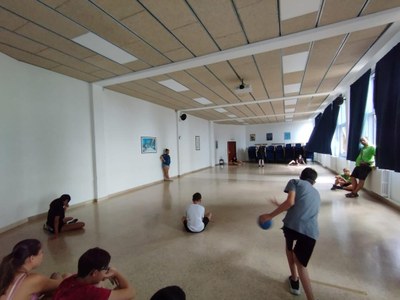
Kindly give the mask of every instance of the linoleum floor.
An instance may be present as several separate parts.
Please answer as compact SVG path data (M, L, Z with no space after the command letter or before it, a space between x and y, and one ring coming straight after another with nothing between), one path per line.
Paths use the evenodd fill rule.
M66 233L57 240L49 240L48 234L42 230L43 219L32 221L0 235L1 257L10 252L13 245L23 238L37 238L42 241L45 257L39 272L49 274L54 271L75 272L79 256L89 248L98 246L110 251L112 258L111 263L127 276L137 290L139 300L150 299L151 295L160 288L169 285L180 285L185 291L188 299L204 300L217 299L243 300L274 299L305 299L305 295L295 296L289 294L287 280L289 272L284 251L284 240L280 228L284 214L275 218L272 229L262 230L256 224L257 216L274 208L268 199L275 197L279 200L285 200L284 188L288 180L299 176L303 167L269 164L259 169L256 164L247 164L240 166L218 166L183 176L171 182L162 182L96 203L69 209L68 214L86 222L85 231ZM318 165L313 165L319 174L315 187L320 191L322 201L319 218L320 236L308 267L315 295L319 299L353 299L357 300L378 299L400 299L400 213L364 192L360 192L360 198L346 199L343 191L330 191L334 174ZM214 214L205 232L198 234L185 233L180 220L195 191L203 195L203 205Z

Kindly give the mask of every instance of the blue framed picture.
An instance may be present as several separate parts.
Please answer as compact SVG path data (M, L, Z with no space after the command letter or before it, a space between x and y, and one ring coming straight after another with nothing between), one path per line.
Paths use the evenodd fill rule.
M284 132L284 140L290 140L291 138L291 133L289 132Z
M157 151L156 141L156 137L142 136L141 139L141 153L156 153Z

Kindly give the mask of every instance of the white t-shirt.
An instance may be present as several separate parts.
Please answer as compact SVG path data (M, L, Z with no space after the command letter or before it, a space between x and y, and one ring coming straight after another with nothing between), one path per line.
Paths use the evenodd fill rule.
M188 206L186 211L187 225L189 229L193 232L199 232L203 230L204 228L203 217L204 219L205 208L199 204L193 204L193 203Z

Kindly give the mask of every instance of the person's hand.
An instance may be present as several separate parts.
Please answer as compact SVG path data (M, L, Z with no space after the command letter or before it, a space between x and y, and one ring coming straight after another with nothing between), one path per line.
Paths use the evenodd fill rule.
M49 240L56 240L58 237L58 235L54 235L50 237Z
M117 278L118 271L113 267L110 267L110 268L106 273L103 279L104 280L109 280L111 284L116 286L117 287L119 286L119 282Z
M263 223L269 220L272 220L272 216L269 214L263 214L259 216L259 222L262 223Z

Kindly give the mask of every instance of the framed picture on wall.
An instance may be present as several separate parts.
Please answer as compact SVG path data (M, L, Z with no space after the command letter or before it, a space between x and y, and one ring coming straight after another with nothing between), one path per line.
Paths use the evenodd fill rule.
M195 136L195 150L200 150L200 136Z
M289 132L284 132L284 140L290 140L291 138L291 133Z
M273 133L267 133L266 136L266 140L269 141L273 140Z
M255 141L256 139L256 134L250 134L250 141Z
M157 152L156 137L142 136L141 139L141 153L155 153Z

